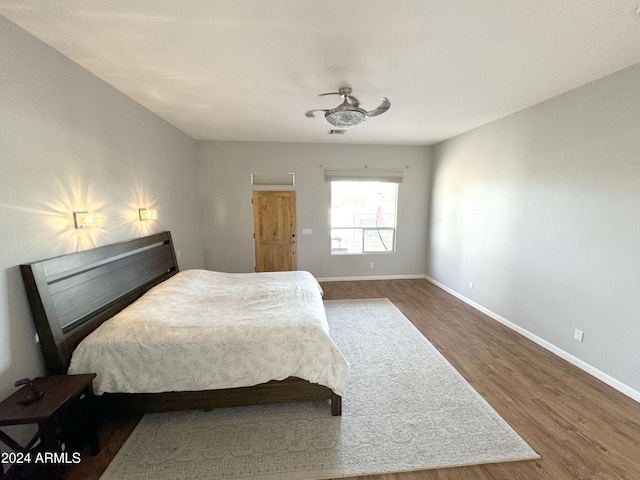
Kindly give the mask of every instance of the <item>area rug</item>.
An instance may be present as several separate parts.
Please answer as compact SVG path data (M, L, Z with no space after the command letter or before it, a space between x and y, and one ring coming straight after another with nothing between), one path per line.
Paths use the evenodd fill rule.
M328 402L220 409L207 412L185 412L146 415L131 434L104 474L101 480L140 479L173 480L249 479L288 480L321 479L531 459L539 457L461 376L395 306L388 299L326 301L325 306L332 336L352 368L348 394L343 399L343 417L331 417Z

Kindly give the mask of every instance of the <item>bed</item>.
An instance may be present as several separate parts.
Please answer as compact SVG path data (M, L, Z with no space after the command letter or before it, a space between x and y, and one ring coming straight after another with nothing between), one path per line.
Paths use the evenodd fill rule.
M348 366L328 334L319 284L307 272L289 272L230 274L200 270L179 271L170 231L24 265L21 269L48 374L97 372L94 389L100 404L120 412L139 413L305 401L330 400L332 415L341 415L341 401L348 379Z

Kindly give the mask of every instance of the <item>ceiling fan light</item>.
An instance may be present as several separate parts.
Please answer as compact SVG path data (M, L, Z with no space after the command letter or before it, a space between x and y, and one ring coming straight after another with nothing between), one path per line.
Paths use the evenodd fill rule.
M366 113L356 110L341 110L333 112L328 112L325 116L328 122L339 129L349 129L354 127L366 120Z

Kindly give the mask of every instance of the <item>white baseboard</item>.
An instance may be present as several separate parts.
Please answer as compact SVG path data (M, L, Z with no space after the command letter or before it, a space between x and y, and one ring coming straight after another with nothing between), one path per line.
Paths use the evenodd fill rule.
M347 281L353 281L376 280L384 280L407 279L423 279L426 277L421 274L417 275L397 275L375 276L369 276L347 277L339 277L317 278L317 281L322 282Z
M572 364L634 400L640 403L640 392L634 389L605 373L534 334L462 295L443 284L425 275L424 278L433 284L497 321L501 323Z

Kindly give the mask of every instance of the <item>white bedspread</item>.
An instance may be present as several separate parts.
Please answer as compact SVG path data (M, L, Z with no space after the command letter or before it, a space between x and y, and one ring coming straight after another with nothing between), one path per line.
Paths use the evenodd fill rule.
M179 273L152 289L136 302L103 324L80 343L72 357L69 373L97 372L97 377L93 383L95 392L147 393L171 391L194 391L248 386L294 376L329 387L340 396L345 394L349 376L348 365L330 336L319 285L309 272L282 272L233 274L199 270L188 270Z

